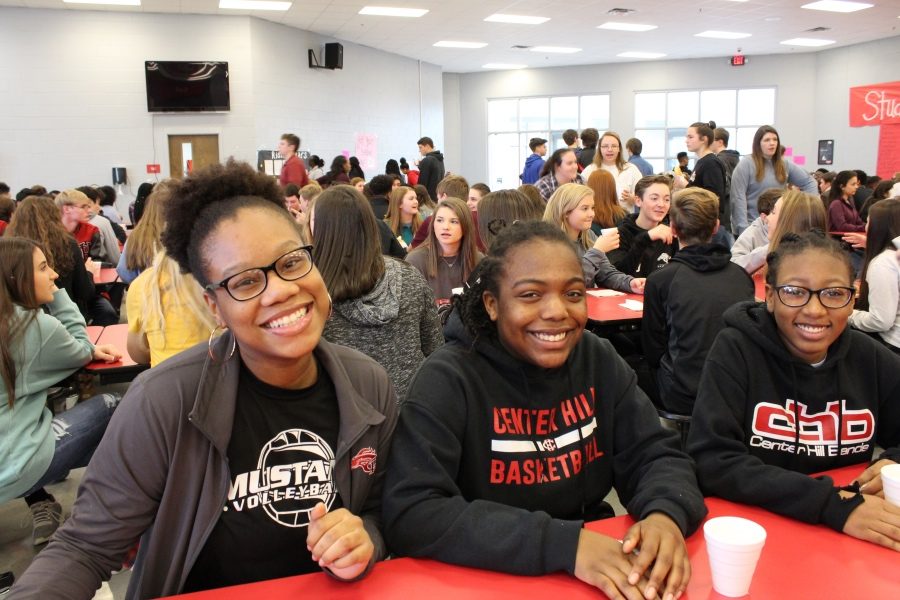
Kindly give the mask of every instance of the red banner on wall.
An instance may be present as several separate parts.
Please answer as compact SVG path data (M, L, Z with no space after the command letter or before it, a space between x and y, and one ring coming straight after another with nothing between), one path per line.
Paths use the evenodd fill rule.
M884 124L895 124L900 123L900 81L862 86L850 88L849 120L851 127L876 126Z

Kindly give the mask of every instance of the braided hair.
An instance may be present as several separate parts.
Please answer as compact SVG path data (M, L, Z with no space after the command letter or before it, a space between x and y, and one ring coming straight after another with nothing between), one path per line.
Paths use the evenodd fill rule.
M565 234L557 226L541 221L520 221L501 230L491 245L491 254L483 259L466 283L464 293L454 298L454 305L467 331L477 340L479 336L496 337L497 333L496 323L489 316L483 302L483 294L488 291L495 296L499 295L500 282L505 273L505 263L512 251L523 244L536 241L557 243L566 248L563 252L569 252L577 259L574 247Z

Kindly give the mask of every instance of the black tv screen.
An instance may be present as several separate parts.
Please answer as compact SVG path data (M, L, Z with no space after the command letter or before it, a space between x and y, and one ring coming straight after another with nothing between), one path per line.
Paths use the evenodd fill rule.
M226 111L230 110L228 62L145 61L145 68L148 112L197 112Z

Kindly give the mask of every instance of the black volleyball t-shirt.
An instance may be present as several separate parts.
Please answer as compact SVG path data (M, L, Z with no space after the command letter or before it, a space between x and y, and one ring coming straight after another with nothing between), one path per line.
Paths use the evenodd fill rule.
M232 434L227 451L231 480L224 508L188 576L183 592L197 591L320 571L306 547L310 510L321 501L332 511L342 506L333 477L340 417L333 382L321 366L314 386L299 390L288 390L269 385L256 378L245 366L241 368Z

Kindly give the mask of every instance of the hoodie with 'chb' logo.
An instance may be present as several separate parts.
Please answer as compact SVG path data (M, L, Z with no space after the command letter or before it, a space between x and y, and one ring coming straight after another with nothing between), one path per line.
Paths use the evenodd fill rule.
M823 523L840 532L850 513L859 504L841 500L830 477L811 478L810 474L871 461L876 444L887 450L880 456L900 463L900 359L888 349L862 333L848 328L830 345L825 361L817 366L809 365L789 353L765 304L747 302L734 305L724 315L726 327L718 336L709 353L694 407L688 449L696 461L702 491L740 503L757 505L777 513L809 523Z

